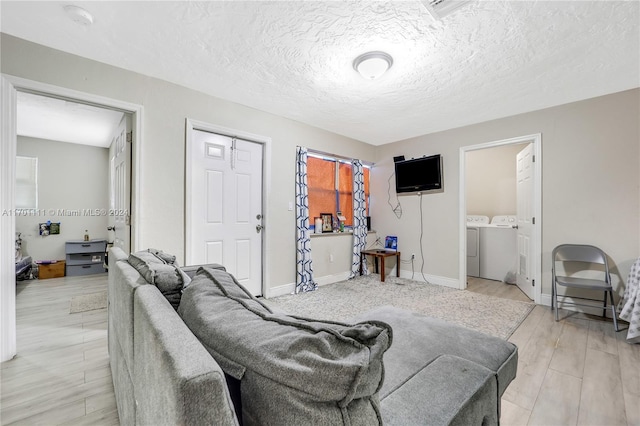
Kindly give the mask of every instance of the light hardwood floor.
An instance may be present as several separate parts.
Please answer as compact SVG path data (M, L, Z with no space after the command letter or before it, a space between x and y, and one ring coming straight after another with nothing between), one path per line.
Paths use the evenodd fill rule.
M74 295L93 293L107 288L107 282L105 274L99 276L28 281L18 284L17 307L18 355L15 359L2 363L0 373L0 423L28 425L117 425L118 421L108 361L106 337L106 309L69 315L70 300ZM519 347L518 374L503 396L501 421L503 425L640 425L640 345L629 345L624 342L624 332L614 333L611 323L583 316L573 315L556 323L549 307L537 306L509 339ZM470 279L468 290L482 294L524 301L528 300L516 287L488 280Z
M2 363L0 371L0 421L2 425L55 425L59 424L76 425L119 425L107 351L107 314L105 309L70 314L70 301L73 296L94 293L107 289L107 274L85 277L70 277L19 282L17 286L16 310L17 318L17 343L18 355L12 360Z
M501 424L506 426L515 425L592 425L596 426L631 425L640 426L640 345L630 345L625 342L626 330L615 333L612 321L604 321L600 318L566 311L561 312L561 321L555 322L553 313L549 307L537 306L508 340L519 346L519 357L517 377L508 387L502 399ZM469 278L468 290L490 295L518 300L528 300L516 286L493 281ZM622 322L620 327L626 329L627 324Z

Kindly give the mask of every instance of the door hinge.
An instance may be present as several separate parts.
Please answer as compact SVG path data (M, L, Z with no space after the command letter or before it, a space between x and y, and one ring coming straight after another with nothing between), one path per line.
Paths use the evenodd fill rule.
M132 132L128 132L126 135L126 142L128 143L132 143Z
M532 162L535 163L535 155L532 155Z
M131 216L127 214L125 217L125 225L127 226L131 226Z
M535 280L532 280L532 287L535 287Z
M532 224L535 225L535 217L532 217Z

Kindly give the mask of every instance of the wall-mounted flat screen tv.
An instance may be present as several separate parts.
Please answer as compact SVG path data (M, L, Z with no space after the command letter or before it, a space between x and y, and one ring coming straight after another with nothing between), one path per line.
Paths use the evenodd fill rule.
M442 167L442 160L441 155L434 155L395 162L396 193L404 193L443 190Z

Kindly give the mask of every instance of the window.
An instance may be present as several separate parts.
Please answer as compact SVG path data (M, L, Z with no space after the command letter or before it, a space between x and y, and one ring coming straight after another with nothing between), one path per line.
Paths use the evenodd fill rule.
M17 209L37 209L38 207L37 181L38 159L33 157L26 157L16 156L16 189L15 200Z
M345 226L353 226L353 183L352 166L350 161L317 155L310 152L308 157L307 166L309 209L310 224L313 225L314 218L319 217L321 213L331 213L335 216L339 210L345 218ZM368 216L370 190L369 185L370 166L364 166L364 178L366 210Z

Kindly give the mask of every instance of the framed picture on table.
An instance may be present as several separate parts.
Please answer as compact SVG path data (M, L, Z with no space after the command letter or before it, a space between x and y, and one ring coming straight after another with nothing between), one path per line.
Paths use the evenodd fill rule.
M397 236L386 236L385 239L385 250L390 251L397 251L398 246L397 245L398 241L397 240Z
M325 233L329 232L333 232L333 215L330 213L322 213L321 212L320 217L322 221L322 232Z

